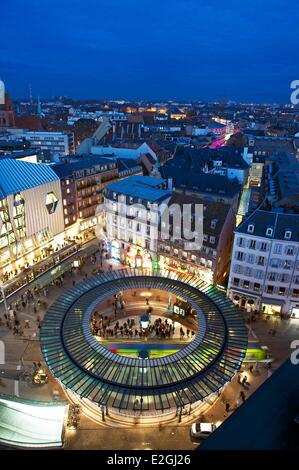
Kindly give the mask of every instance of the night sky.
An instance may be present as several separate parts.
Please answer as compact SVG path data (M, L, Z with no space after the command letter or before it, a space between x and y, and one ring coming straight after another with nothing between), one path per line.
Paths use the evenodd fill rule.
M249 102L290 102L290 82L299 78L299 0L205 0L14 0L0 3L0 74L13 98L28 98L28 84L32 84L33 96L50 97L61 95L76 98L211 100L228 99Z

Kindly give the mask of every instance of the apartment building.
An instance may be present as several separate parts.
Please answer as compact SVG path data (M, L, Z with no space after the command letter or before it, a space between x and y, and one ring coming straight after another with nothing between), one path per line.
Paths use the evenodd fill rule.
M151 268L157 259L157 252L159 221L159 208L162 203L166 205L171 196L171 190L168 189L167 180L163 179L137 175L134 175L114 183L107 185L104 194L104 206L106 227L107 247L113 259L133 267Z
M256 210L251 216L238 226L235 232L230 273L228 287L228 295L236 304L247 309L257 309L268 314L287 314L292 317L299 318L299 215L292 213L273 212L262 210Z

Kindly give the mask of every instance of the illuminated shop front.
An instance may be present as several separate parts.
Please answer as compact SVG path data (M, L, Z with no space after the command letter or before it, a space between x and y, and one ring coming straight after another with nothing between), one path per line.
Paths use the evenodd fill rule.
M159 259L159 264L160 268L164 267L166 269L182 273L186 273L194 275L198 277L205 282L209 284L213 284L214 275L212 269L206 268L193 264L181 261L171 258L166 257L160 254Z
M129 267L136 268L140 268L151 269L153 265L153 260L151 254L145 249L137 247L130 246L126 249L125 253L125 257L124 261Z
M261 304L262 312L269 315L277 315L281 313L282 309L283 301L281 301L274 299L269 300L263 299L262 298Z
M292 306L291 313L291 318L298 319L299 319L299 304L297 305L293 307Z
M111 255L112 259L119 261L121 257L120 250L120 245L118 241L114 240L113 240L111 244Z

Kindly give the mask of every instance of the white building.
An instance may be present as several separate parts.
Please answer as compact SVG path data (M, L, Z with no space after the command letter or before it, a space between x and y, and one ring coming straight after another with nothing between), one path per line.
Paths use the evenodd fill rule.
M25 139L30 142L32 147L36 147L42 150L46 150L51 152L54 156L58 155L57 156L73 154L75 150L74 143L74 134L69 132L68 133L64 132L28 131L24 131L18 135L14 134L14 138Z
M167 189L167 181L164 179L135 175L109 185L105 189L104 207L108 246L113 259L118 260L133 267L141 267L150 268L155 260L157 255L157 251L159 228L159 206L162 202L166 204L169 200L171 195L171 191Z
M299 318L299 214L278 213L258 210L236 228L235 233L228 289L228 296L237 304L242 307L256 309L268 314L283 313Z

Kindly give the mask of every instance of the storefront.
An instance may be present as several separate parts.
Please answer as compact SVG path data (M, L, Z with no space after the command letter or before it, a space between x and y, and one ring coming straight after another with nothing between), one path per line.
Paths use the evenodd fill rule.
M114 240L113 240L111 244L111 258L115 260L119 261L121 256L120 251L120 245L118 241Z
M125 254L125 264L133 268L140 268L151 269L153 266L153 260L151 254L145 249L137 247L130 246L126 249Z
M291 308L291 318L295 319L299 319L299 304L297 304Z
M256 309L258 309L259 299L243 295L240 293L232 292L231 299L233 300L234 304L241 308L242 308L249 312L253 311Z
M283 312L282 311L283 301L274 299L262 299L261 302L261 306L262 312L268 315L278 315Z

